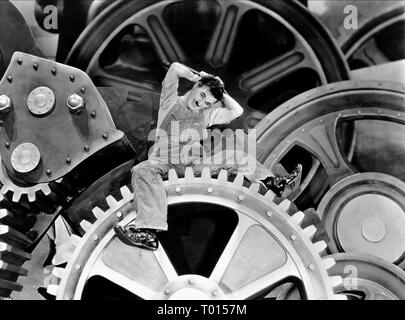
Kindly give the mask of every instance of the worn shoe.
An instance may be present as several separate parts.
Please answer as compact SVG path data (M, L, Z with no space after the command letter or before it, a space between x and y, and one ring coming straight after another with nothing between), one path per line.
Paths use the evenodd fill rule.
M301 181L302 171L302 165L298 164L291 173L284 176L274 177L270 177L266 178L263 182L267 188L275 193L277 197L284 199L286 198L299 187Z
M127 226L124 228L121 226L117 225L113 227L118 238L124 243L128 245L143 248L148 250L155 251L158 249L158 243L155 231L150 229L137 229L132 226Z

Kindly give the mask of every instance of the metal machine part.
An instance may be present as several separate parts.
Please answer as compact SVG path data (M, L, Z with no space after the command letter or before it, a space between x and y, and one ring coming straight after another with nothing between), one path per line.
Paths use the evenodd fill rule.
M0 114L0 141L2 146L0 150L2 161L10 177L14 182L18 181L23 186L27 186L40 183L47 183L60 179L93 154L123 138L123 133L116 128L105 102L87 75L78 69L20 52L16 52L11 60L10 64L0 84L0 93L5 95L13 101L13 109L5 114ZM29 161L28 168L23 168L20 160ZM28 143L36 148L24 148ZM19 177L19 172L24 172L24 178ZM30 157L26 156L28 151L32 151ZM41 160L39 163L38 154Z
M22 267L24 262L30 259L31 255L25 251L25 248L31 244L32 240L25 235L21 230L21 226L23 228L27 226L26 221L17 214L5 209L1 209L0 212L0 299L9 297L13 291L20 291L23 287L18 282L18 277L27 275L28 271Z
M323 27L302 5L294 1L263 1L259 0L217 1L140 1L116 1L100 13L87 27L73 47L66 62L87 72L97 85L124 87L129 91L128 103L118 110L110 110L118 128L124 131L131 141L137 139L145 140L150 130L156 123L161 83L166 70L166 65L176 61L184 63L197 70L202 70L218 75L225 81L227 91L245 108L244 116L232 124L234 128L252 128L269 112L283 102L297 94L320 85L349 78L347 65L333 40ZM181 91L187 90L187 84L181 83ZM134 119L128 127L128 119Z
M341 47L352 70L364 67L387 63L387 62L405 59L405 40L400 35L404 34L405 28L405 5L402 1L400 5L383 11L378 15L370 20L353 33L342 43Z
M311 225L302 230L300 225L304 217L303 213L295 210L291 217L292 204L288 199L277 205L273 201L275 196L270 190L264 195L258 193L259 185L254 183L248 188L243 186L244 176L238 175L234 181L228 181L228 173L223 169L217 178L211 177L210 170L205 168L200 177L195 177L192 168L187 168L184 178L178 178L174 170L169 171L169 178L165 183L170 208L194 203L201 207L209 205L225 210L229 210L236 219L226 220L228 225L235 221L234 228L224 245L220 250L214 264L205 274L188 273L172 261L177 261L173 252L179 250L177 246L172 250L168 241L160 238L161 244L156 252L147 251L125 245L116 238L112 227L117 223L126 224L136 217L132 207L133 193L126 187L121 188L122 200L117 200L112 196L107 197L108 209L104 211L97 207L93 209L93 224L86 220L81 221L81 225L85 233L82 237L73 234L69 242L58 246L53 260L54 268L48 283L48 292L56 295L58 299L91 299L90 288L94 282L101 278L113 284L130 295L143 299L176 299L193 298L218 300L223 299L239 299L258 298L286 279L295 279L302 289L302 294L309 299L339 299L344 297L333 294L333 288L341 283L341 277L330 277L326 271L335 264L333 259L321 259L320 255L326 248L326 243L322 241L313 244L311 240L317 229ZM193 216L193 211L187 211L179 214L187 217Z
M312 168L309 164L304 173L301 192L297 196L295 201L298 207L316 206L331 239L330 249L333 253L344 251L365 251L374 254L404 268L404 230L405 215L403 202L405 173L404 168L396 162L405 157L403 141L405 134L404 128L405 110L405 88L400 84L369 81L350 81L333 84L309 91L289 101L267 116L257 127L258 143L264 151L260 159L266 166L271 167L278 163L283 163L283 159L290 153L299 148L302 154L307 153L312 160ZM354 121L356 129L356 142L353 146L350 159L341 146L341 125ZM352 232L343 231L347 226Z
M335 288L335 293L345 295L348 300L405 300L405 272L398 267L384 260L372 255L353 253L338 253L328 256L334 259L336 263L330 270L330 274L336 276L341 276L343 279L343 283ZM291 284L280 287L273 291L272 296L279 300L300 300L299 291Z

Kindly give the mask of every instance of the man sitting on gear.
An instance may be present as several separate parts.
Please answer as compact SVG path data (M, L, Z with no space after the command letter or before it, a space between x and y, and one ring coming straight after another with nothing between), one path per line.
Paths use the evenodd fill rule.
M241 173L250 181L261 183L264 187L273 191L278 197L285 198L299 186L302 168L299 164L290 175L276 177L266 168L256 161L255 154L252 162L252 155L236 151L231 155L236 161L230 165L228 161L217 163L210 161L204 162L199 154L190 156L188 151L196 147L201 147L200 141L207 137L207 128L216 125L227 124L242 115L243 109L237 102L226 93L222 80L204 72L196 73L184 65L175 62L170 67L162 84L156 137L154 145L148 159L134 166L131 171L136 218L124 227L118 224L114 228L115 232L120 240L129 245L152 250L158 250L157 231L167 231L167 197L162 178L167 175L170 169L175 169L179 176L183 176L187 167L192 167L194 172L201 172L203 167L209 166L212 172L218 172L222 169L231 170L234 174ZM192 89L183 96L178 96L178 85L180 76L195 83ZM213 159L224 159L223 154L210 156ZM199 135L183 135L188 129Z

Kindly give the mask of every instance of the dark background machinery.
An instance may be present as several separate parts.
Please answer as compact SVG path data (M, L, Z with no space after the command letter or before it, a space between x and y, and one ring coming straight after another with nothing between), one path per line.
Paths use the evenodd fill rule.
M400 60L403 53L401 41L393 41L389 37L402 31L402 2L392 2L393 6L374 5L369 7L361 2L309 1L274 1L114 1L77 1L36 1L34 15L40 27L44 21L43 8L54 4L58 9L59 28L51 32L60 34L55 60L81 69L88 74L106 103L101 109L109 111L117 130L124 132L124 139L111 144L94 154L88 154L66 171L67 162L58 165L65 173L62 180L36 176L29 179L16 175L4 159L2 179L3 193L1 221L2 225L2 265L2 295L7 296L14 290L17 298L22 286L16 282L20 274L20 281L28 281L22 293L25 298L33 297L44 279L49 293L54 293L62 277L59 264L49 261L69 246L62 236L83 235L87 228L82 220L95 221L92 209L98 206L103 212L111 208L112 198L121 199L120 187L129 184L131 166L146 157L148 132L156 125L160 83L169 62L181 61L198 70L205 70L219 75L226 81L228 91L243 104L246 111L244 117L233 124L233 128L250 129L258 124L264 134L274 131L263 147L263 158L283 145L276 140L288 137L280 131L293 132L297 141L303 134L302 125L311 126L314 119L329 121L328 114L334 112L333 107L306 106L305 116L273 125L278 112L294 118L295 108L331 90L338 95L336 104L349 103L343 110L345 115L353 110L357 113L338 125L330 141L324 138L318 124L306 129L315 130L321 147L305 149L306 144L288 150L286 154L272 154L271 165L282 165L290 170L299 158L306 169L302 192L293 196L300 211L313 207L324 212L322 196L335 190L347 174L318 155L330 147L329 141L344 154L349 162L358 165L364 173L360 180L365 187L378 183L387 195L398 183L389 180L403 178L401 166L391 159L402 158L401 138L403 134L401 119L403 110L402 86L390 91L398 94L397 100L375 109L374 103L361 95L361 89L368 88L372 93L383 91L388 102L391 85L381 82L367 85L361 82L334 83L351 78L351 69ZM225 245L234 229L208 217L202 212L200 217L172 225L177 235L167 242L167 248L180 245L187 254L176 263L190 272L198 273L201 259L209 265L216 258L208 255L209 246L198 241L201 233L210 234L211 241L216 238L215 228L225 229L222 240ZM24 34L28 40L7 43L7 27L5 23L1 40L4 70L16 50L42 56L28 31ZM360 28L349 32L341 28L342 14L345 5L355 3L360 13ZM10 2L3 1L10 13L5 15L6 22L14 13L23 28L28 29ZM329 249L337 253L335 233L317 235L331 241ZM171 217L181 217L185 209L173 207ZM48 80L45 75L32 82L41 84ZM7 74L3 82L21 81L19 77L10 81ZM378 71L371 75L375 78L385 71ZM118 291L107 299L120 297ZM355 94L344 94L347 87ZM368 176L369 170L381 174ZM374 153L376 149L381 151L381 158ZM187 90L187 84L182 84L181 91ZM50 136L51 141L58 141L57 136ZM293 214L289 208L281 206L288 213ZM404 213L398 210L399 220ZM44 275L50 269L51 277ZM70 69L57 65L64 71ZM401 202L401 190L397 201ZM50 242L44 236L47 231ZM49 251L48 259L43 253ZM76 123L79 129L84 124ZM198 232L190 234L191 229Z

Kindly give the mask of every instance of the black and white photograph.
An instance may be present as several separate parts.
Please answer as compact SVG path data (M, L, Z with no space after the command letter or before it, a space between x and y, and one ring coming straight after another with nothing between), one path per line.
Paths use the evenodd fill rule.
M148 310L150 320L165 317L173 319L220 317L245 319L256 306L277 305L277 300L342 300L342 307L349 300L405 300L405 0L0 0L0 298L1 302L35 300L133 301L127 306L134 310L140 305ZM150 306L141 300L156 300ZM262 300L253 305L245 300Z

